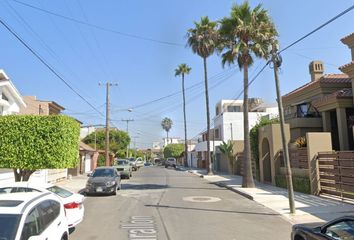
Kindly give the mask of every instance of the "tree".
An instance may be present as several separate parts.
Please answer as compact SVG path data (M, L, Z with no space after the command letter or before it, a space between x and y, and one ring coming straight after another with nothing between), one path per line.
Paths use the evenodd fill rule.
M171 119L166 117L162 120L161 125L164 131L165 129L167 136L167 144L165 145L168 145L168 134L170 130L172 127L173 123Z
M78 161L79 149L79 139L80 127L78 122L71 117L59 115L43 116L21 115L0 116L0 168L12 168L15 176L15 181L28 181L32 173L40 169L54 169L75 167Z
M182 144L168 144L164 149L164 157L166 158L170 157L179 158L183 155L184 151L184 145Z
M185 83L184 79L185 75L190 73L191 69L188 65L183 63L184 64L180 64L176 70L175 68L175 76L181 76L182 80L182 84L183 102L183 106L184 124L184 129L185 141L184 146L185 144L184 157L184 163L185 167L188 167L188 160L187 162L188 156L188 149L187 130L186 113L185 94Z
M249 110L248 99L248 86L249 88L248 71L249 67L252 66L254 57L261 58L266 60L270 58L271 43L275 36L277 36L277 32L273 23L266 10L262 8L261 3L252 10L247 1L239 5L233 5L230 16L221 20L221 26L219 30L221 37L223 41L221 49L225 50L222 55L222 61L223 67L226 63L230 65L237 63L238 67L243 70L244 98L243 106L244 124L244 170L242 187L255 187L252 174L251 158L248 114Z
M208 17L202 17L200 22L195 22L195 28L189 29L187 34L188 38L188 44L192 51L203 59L204 73L205 92L206 106L207 128L207 134L206 138L207 144L207 158L206 156L207 164L207 169L209 175L213 174L212 169L212 164L210 156L210 140L209 142L210 134L210 120L209 101L208 88L207 65L207 58L213 54L215 50L218 45L219 37L217 29L217 23L210 21Z
M219 149L226 157L229 163L229 168L231 169L231 173L233 174L234 168L234 158L233 147L233 143L232 141L228 141L227 143L223 141L218 147Z
M130 138L128 134L126 132L118 130L110 130L109 133L110 145L109 143L110 149L113 153L117 154L118 151L126 151L127 146L130 142ZM82 141L87 144L93 147L96 146L97 149L104 149L105 145L105 131L101 130L96 130L96 131L92 133L85 137Z

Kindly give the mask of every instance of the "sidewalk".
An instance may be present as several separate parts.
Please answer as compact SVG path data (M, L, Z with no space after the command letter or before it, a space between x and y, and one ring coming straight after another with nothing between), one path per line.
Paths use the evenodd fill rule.
M67 189L73 192L78 193L82 191L85 188L88 177L85 175L78 175L80 176L75 176L71 178L73 179L68 179L55 183L57 185Z
M293 224L320 222L328 221L341 216L354 214L354 205L334 200L312 195L295 192L295 200L296 214L292 215L290 213L287 189L277 187L270 185L256 182L256 188L242 188L242 176L222 174L210 176L206 175L206 170L191 170L183 169L203 178L212 183L227 188L271 209L280 214Z

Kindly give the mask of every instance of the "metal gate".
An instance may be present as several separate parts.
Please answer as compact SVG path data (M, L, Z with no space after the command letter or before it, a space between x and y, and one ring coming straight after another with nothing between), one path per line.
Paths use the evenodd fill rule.
M350 200L354 200L354 152L344 151L337 152L318 152L318 164L320 180L320 193L329 195L339 197L343 200L347 199Z

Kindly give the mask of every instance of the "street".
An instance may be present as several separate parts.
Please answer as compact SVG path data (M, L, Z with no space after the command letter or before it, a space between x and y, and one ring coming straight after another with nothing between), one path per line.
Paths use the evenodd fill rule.
M192 174L170 168L166 169L161 167L145 167L134 173L131 179L122 181L122 188L116 196L88 196L85 201L85 217L83 222L77 226L71 234L70 239L90 240L99 239L111 240L118 239L203 239L229 239L246 240L263 239L281 240L290 238L291 225L278 214L262 206L231 191L214 185Z

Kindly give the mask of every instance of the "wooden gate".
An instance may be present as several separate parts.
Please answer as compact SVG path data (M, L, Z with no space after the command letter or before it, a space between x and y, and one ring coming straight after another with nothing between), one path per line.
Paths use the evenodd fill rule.
M346 199L354 200L354 152L339 151L341 152L322 152L318 153L318 162L320 181L320 193L329 195L339 197L343 200Z

